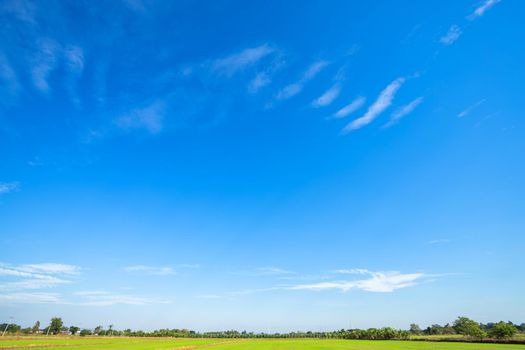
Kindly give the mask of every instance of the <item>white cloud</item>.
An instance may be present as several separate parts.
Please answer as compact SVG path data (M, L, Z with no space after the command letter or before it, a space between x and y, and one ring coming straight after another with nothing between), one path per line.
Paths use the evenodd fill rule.
M347 133L360 128L370 123L382 113L386 109L390 106L398 90L402 86L406 79L402 77L400 77L389 84L380 94L375 102L370 106L365 114L361 117L352 121L352 122L345 126L341 133Z
M462 118L470 114L472 111L485 102L485 99L482 99L473 104L469 106L457 115L460 118Z
M0 290L19 290L36 289L51 288L63 284L72 283L69 281L54 277L48 276L43 278L38 278L26 279L21 281L1 283L0 286Z
M350 103L345 106L337 111L334 115L335 118L343 118L350 114L354 112L363 106L366 100L366 98L361 96L359 96Z
M19 290L34 289L51 288L62 284L71 283L71 280L66 279L79 274L81 270L79 266L72 265L49 263L39 264L13 265L0 263L0 277L9 278L6 282L0 283L0 290Z
M45 38L47 39L41 39L38 45L38 50L32 59L33 63L31 74L34 86L42 92L47 93L50 89L48 80L49 76L56 66L61 49L58 43L51 39Z
M9 0L7 1L3 1L0 7L0 12L4 11L12 15L17 19L30 25L35 25L35 13L36 7L32 2L23 0Z
M0 183L0 195L2 194L6 194L11 192L16 191L20 188L19 182L3 182L5 183Z
M248 91L251 93L255 93L265 86L266 86L271 83L270 75L266 72L259 72L250 82L248 87Z
M212 68L215 72L229 76L230 76L243 69L250 66L254 65L262 59L275 51L275 49L266 44L260 46L252 48L247 48L240 52L224 58L218 59L212 62Z
M354 268L352 269L340 269L333 271L340 274L358 274L362 275L371 273L370 271L366 269Z
M136 265L132 266L129 266L124 268L124 272L125 271L129 273L138 273L148 275L154 275L161 276L172 275L176 274L176 272L172 267L166 266L159 266L161 267L155 266Z
M277 97L278 100L283 100L288 99L300 93L304 87L305 84L312 79L324 68L330 63L326 61L322 60L321 61L317 61L310 65L306 71L303 74L300 80L286 86L278 92Z
M66 59L66 63L69 71L70 71L76 75L80 75L82 73L84 66L84 52L82 48L77 46L69 46L64 50L64 55Z
M425 243L429 245L444 244L449 243L452 241L449 239L434 239L436 240L431 240L427 242Z
M30 264L22 265L18 267L19 270L34 273L41 273L59 275L76 275L80 273L81 269L79 266L65 264L49 263L45 263L41 264Z
M345 292L356 289L371 292L382 292L380 293L392 292L398 289L404 288L416 285L422 278L427 277L422 273L416 273L404 274L397 272L372 272L365 270L361 270L365 273L370 275L370 277L366 279L347 281L343 281L323 282L311 284L306 284L289 287L290 290L310 290L317 291L333 289L338 289Z
M0 294L0 302L15 303L62 303L62 299L60 294L54 293L42 293L38 292L32 293L25 293L21 292L19 293L14 293Z
M20 85L17 74L11 65L6 56L0 53L0 82L2 82L0 89L1 89L3 100L5 100L7 96L12 97L17 96L20 90Z
M452 25L446 34L440 38L440 42L445 45L450 45L456 41L460 36L462 32L459 26L455 25Z
M331 104L339 95L341 90L341 86L340 83L335 83L331 88L326 91L320 96L312 102L312 106L316 108L327 106Z
M482 16L486 11L501 1L502 0L485 0L480 6L476 8L472 14L467 17L469 20L473 20L477 18Z
M137 108L132 110L117 118L116 125L123 129L144 129L150 133L153 134L159 133L162 129L165 110L165 105L162 101L157 101L143 108Z
M110 306L118 304L129 305L143 305L159 303L168 303L169 301L152 298L133 295L125 294L116 294L104 291L84 291L75 293L75 295L79 297L79 299L76 303L81 305L88 306Z
M270 266L268 267L260 267L256 269L256 273L258 274L265 275L279 275L294 274L294 272L277 267Z
M387 128L397 123L400 119L409 114L418 106L423 102L423 97L418 97L409 103L397 109L392 115L390 119L383 127Z

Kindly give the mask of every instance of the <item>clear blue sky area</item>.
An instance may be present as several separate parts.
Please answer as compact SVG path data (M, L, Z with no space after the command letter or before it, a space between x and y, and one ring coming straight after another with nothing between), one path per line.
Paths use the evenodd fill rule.
M198 330L239 329L262 331L320 330L387 326L407 328L410 323L446 323L463 314L482 322L506 320L525 323L524 280L525 246L525 129L524 113L525 51L524 0L420 1L51 1L1 0L0 9L0 318L28 325L60 315L66 323L87 327L112 324L117 328L189 328Z

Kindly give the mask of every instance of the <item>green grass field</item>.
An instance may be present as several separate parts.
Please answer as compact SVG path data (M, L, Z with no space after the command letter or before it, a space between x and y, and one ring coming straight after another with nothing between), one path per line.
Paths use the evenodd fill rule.
M189 339L157 338L129 338L121 337L117 338L101 337L84 338L72 337L22 337L18 338L6 337L0 339L0 349L25 349L30 348L52 350L106 350L118 349L141 350L161 350L165 349L194 350L206 349L213 350L340 350L445 350L473 350L478 349L487 350L491 349L500 350L525 350L525 345L497 344L458 343L438 342L390 341L347 340L283 339Z

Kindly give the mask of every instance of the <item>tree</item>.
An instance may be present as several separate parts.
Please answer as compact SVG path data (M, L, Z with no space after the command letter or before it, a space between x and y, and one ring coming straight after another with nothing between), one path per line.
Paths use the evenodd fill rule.
M480 339L485 337L486 333L482 330L480 326L477 322L466 317L458 317L454 323L453 327L457 333L475 338L479 338Z
M492 337L499 339L511 338L512 337L517 333L517 331L516 327L512 324L501 321L493 326L488 334Z
M69 326L69 330L73 336L74 335L80 330L80 328L75 326L71 326L70 328Z
M94 334L98 335L103 331L103 327L99 325L100 326L97 326L94 330Z
M54 334L58 334L62 330L63 324L63 323L62 319L58 317L55 317L51 319L51 322L49 327L49 331Z
M32 328L32 333L37 333L40 329L40 321L37 320Z
M108 334L106 334L111 336L112 334L113 329L113 325L109 325Z
M84 336L91 335L91 331L87 329L82 329L80 332L80 336Z
M414 335L420 335L422 331L418 324L412 323L411 325L410 323L410 328L409 332Z

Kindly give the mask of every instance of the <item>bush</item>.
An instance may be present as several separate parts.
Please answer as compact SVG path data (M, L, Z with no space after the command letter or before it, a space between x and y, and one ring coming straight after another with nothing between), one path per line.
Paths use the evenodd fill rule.
M494 338L499 339L511 338L512 337L517 333L517 330L515 326L511 324L503 322L498 322L500 323L495 324L491 330L490 331L489 335Z

